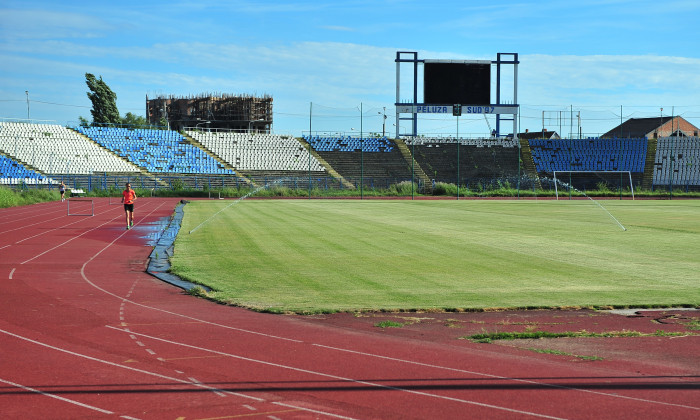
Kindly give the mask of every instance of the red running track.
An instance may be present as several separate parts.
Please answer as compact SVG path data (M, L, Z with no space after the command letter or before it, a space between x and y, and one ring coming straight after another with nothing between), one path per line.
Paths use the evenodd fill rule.
M95 216L67 216L65 204L57 202L0 210L0 417L13 419L80 418L168 419L223 418L300 419L567 418L625 419L656 418L700 418L700 398L697 375L674 373L649 377L628 368L594 367L523 352L459 340L450 343L388 335L311 322L295 317L256 313L195 298L145 273L151 240L159 221L171 215L179 199L141 198L136 205L136 228L125 231L123 209L105 199L95 199Z

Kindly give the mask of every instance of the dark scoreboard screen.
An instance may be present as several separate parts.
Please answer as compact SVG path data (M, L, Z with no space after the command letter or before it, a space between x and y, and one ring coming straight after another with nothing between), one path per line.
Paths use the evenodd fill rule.
M486 105L490 104L491 78L490 79L491 63L442 62L424 62L424 104L445 104Z

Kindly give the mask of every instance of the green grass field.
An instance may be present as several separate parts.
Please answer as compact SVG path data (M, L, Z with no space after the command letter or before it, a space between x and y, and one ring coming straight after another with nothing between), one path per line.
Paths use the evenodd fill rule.
M259 310L305 312L373 310L465 310L485 308L672 306L697 306L700 302L700 200L644 201L599 201L627 230L623 231L604 209L589 200L560 201L512 200L407 201L403 200L246 200L229 207L190 234L191 230L232 202L228 201L196 201L187 205L181 231L176 241L172 271L187 280L211 286L211 299Z

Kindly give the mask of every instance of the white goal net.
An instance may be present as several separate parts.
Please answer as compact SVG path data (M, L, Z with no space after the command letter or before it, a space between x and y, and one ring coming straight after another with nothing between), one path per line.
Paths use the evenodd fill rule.
M587 195L587 191L594 191L599 194L620 194L620 196L630 194L632 199L634 199L634 189L631 171L553 171L553 178L556 197L559 198L560 192L568 192L572 189Z

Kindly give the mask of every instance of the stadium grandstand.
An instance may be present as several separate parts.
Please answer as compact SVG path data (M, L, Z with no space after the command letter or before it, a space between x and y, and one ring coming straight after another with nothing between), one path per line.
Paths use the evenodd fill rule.
M697 190L700 185L700 137L667 137L658 139L657 144L653 169L653 185L657 186L674 185L686 186L687 189Z
M15 160L3 155L0 155L0 184L10 185L29 184L33 185L42 184L46 185L53 181L50 179L35 171L28 169L23 165Z
M187 142L185 138L176 131L166 130L138 129L107 127L77 127L78 131L112 152L151 173L163 174L168 173L199 174L221 174L234 175L234 171L225 168L223 164L217 161L203 150Z
M390 140L386 136L378 137L350 136L342 134L318 134L310 136L304 135L303 140L307 142L319 157L323 160L346 181L356 187L361 183L370 188L387 188L391 185L412 179L410 156L400 150L403 143L399 140ZM422 180L418 184L424 184L426 180Z
M514 186L520 174L518 141L511 138L463 139L442 138L420 138L407 141L407 145L414 151L416 160L433 182L456 183L459 178L460 185L473 189L485 189L495 185L509 183ZM537 177L533 172L530 177Z
M307 178L311 173L314 179L324 179L327 175L326 168L296 138L286 135L276 135L256 132L244 133L227 130L200 130L188 128L184 132L197 142L205 149L237 170L246 174L247 178L256 183L266 184L273 179L283 179L282 185L291 186L298 185L299 179L303 177Z
M589 183L601 181L593 172L629 171L635 188L642 187L651 190L672 186L687 190L700 190L700 138L674 130L676 136L653 138L654 127L638 138L608 138L562 139L548 131L545 138L512 139L507 137L478 139L424 138L391 139L384 136L357 136L341 134L317 134L298 137L257 132L189 127L181 131L116 127L65 127L55 124L42 124L0 120L0 183L14 187L53 188L62 181L72 187L79 186L87 190L121 187L126 179L137 188L170 188L174 179L191 188L234 187L241 185L262 185L283 179L286 186L304 188L313 183L314 188L357 188L361 183L366 188L382 189L401 182L414 180L426 192L439 182L484 189L506 183L527 189L536 186L539 179L551 177L554 171L591 172Z

